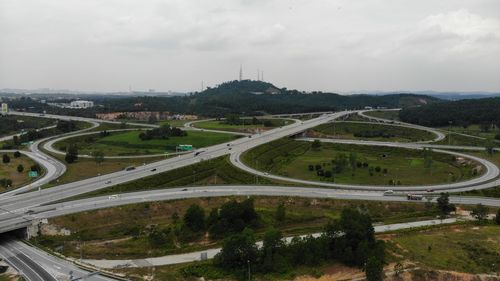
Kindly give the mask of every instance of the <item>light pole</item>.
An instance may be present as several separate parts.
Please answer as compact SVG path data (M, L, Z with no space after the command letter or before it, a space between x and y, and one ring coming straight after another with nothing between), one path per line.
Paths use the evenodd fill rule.
M451 127L453 122L451 120L447 122L449 122L449 128L448 141L448 145L451 145Z
M250 262L251 261L247 260L248 268L248 281L252 280L251 279L250 263Z

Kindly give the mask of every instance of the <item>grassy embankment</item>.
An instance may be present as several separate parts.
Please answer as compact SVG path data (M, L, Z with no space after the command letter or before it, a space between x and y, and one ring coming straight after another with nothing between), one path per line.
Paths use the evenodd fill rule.
M53 119L37 117L20 116L10 115L5 116L0 116L0 122L3 124L0 124L0 137L13 134L20 133L21 130L38 129L50 126L56 124L56 121Z
M374 117L379 118L388 119L386 120L400 121L399 115L399 111L387 110L378 110L374 111L369 111L364 113L365 115Z
M455 159L452 155L430 152L426 158L424 151L398 148L325 143L318 149L313 149L311 142L295 141L291 139L282 139L262 145L243 154L243 161L249 165L261 170L275 174L307 180L324 181L347 184L356 184L387 185L391 182L403 185L417 185L443 183L459 181L469 179L483 172L484 168L477 163L466 160ZM336 162L343 155L346 162L342 171L335 170ZM332 172L332 177L318 176L316 165L320 165L320 170ZM355 168L349 163L350 153L354 156ZM314 165L314 171L309 170L310 165ZM357 162L364 164L359 168ZM388 170L384 174L384 169Z
M90 155L93 151L100 150L107 156L143 155L152 154L160 154L170 152L175 152L177 146L181 144L190 144L196 148L200 148L230 141L236 139L237 136L221 133L207 132L189 131L187 136L181 137L171 137L167 139L163 139L141 140L139 137L140 131L131 131L127 132L122 132L110 133L110 136L101 137L97 134L88 136L71 138L55 143L53 146L63 151L71 144L77 145L80 154L85 154Z
M175 224L172 217L175 213L182 217L188 207L192 204L198 204L204 208L207 215L213 207L218 207L229 200L236 198L240 200L245 198L218 197L214 198L201 198L149 203L143 203L87 212L55 218L49 221L55 225L69 229L73 232L71 236L45 236L38 239L40 243L53 249L64 244L63 254L75 257L79 256L78 239L86 242L83 250L85 258L139 258L147 256L159 256L173 253L184 252L217 246L222 241L208 239L203 235L197 240L187 243L177 241L176 246L157 248L150 246L148 242L147 231L149 226L155 225L163 229ZM322 231L323 226L331 219L339 218L342 208L353 205L363 209L370 213L376 222L393 223L433 218L437 214L436 210L428 205L411 203L355 201L283 197L255 197L255 208L260 217L256 233L260 237L269 226L274 226L280 229L287 235L295 235ZM281 203L285 204L286 212L285 220L280 222L275 219L276 207Z
M496 187L486 189L469 191L467 192L458 193L459 195L470 196L480 196L491 197L500 198L500 186L496 186ZM500 152L496 152L491 155L485 152L486 151L480 152L472 152L468 151L466 153L479 157L483 158L490 161L500 167Z
M431 140L434 139L435 135L429 132L411 128L396 126L373 123L374 124L346 122L335 122L333 123L329 123L318 126L312 129L314 133L321 136L345 139L356 139L376 141L412 142Z

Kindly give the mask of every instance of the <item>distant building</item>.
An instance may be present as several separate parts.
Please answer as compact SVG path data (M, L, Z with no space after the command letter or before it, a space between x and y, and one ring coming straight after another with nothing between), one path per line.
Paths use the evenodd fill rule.
M80 109L90 108L94 106L94 103L91 101L90 101L81 100L71 101L70 106L72 108L82 108Z
M8 113L8 104L6 103L2 103L1 106L1 113L2 117L3 115L7 115Z
M365 106L364 109L367 110L371 110L374 108L371 106Z

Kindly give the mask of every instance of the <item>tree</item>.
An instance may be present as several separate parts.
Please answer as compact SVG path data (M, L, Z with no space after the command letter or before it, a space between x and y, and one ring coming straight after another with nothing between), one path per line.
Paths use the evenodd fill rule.
M312 148L318 150L321 148L321 142L319 140L315 139L311 145Z
M327 178L331 178L332 176L332 172L328 170L324 172L324 176Z
M489 140L488 140L485 145L485 150L488 154L489 155L493 155L495 151L494 148L495 150L495 143L493 141Z
M255 243L256 242L253 231L246 227L242 232L230 236L225 239L224 240L221 251L214 257L214 264L225 269L238 270L243 270L247 267L249 263L255 264L258 254L258 249Z
M498 209L495 219L496 224L499 225L500 225L500 209Z
M97 150L93 152L94 160L97 164L99 164L103 162L104 160L104 154L102 150Z
M204 230L205 228L205 213L203 209L199 205L193 204L187 209L183 219L186 226L187 227L194 232L198 232Z
M478 204L473 208L471 213L473 217L477 219L480 223L484 221L487 217L488 208L481 204Z
M356 153L352 153L352 151L349 155L349 161L351 169L354 170L356 169L357 156Z
M379 260L376 256L371 256L373 257L369 257L366 263L365 269L366 279L369 281L381 281L383 278L383 262Z
M20 138L16 135L13 137L13 141L14 145L18 145L21 144Z
M21 157L21 153L19 151L15 151L13 154L14 157L17 158Z
M281 222L283 222L285 220L286 216L286 209L283 203L280 203L277 208L276 211L275 217L276 221Z
M285 257L284 249L285 244L283 240L282 233L278 230L272 227L265 232L263 239L263 245L260 251L262 254L262 270L266 272L281 272L285 271L288 267Z
M441 211L442 215L446 216L447 215L451 212L455 210L455 206L454 205L449 203L449 194L447 193L441 193L439 198L437 200L437 206L440 211Z
M24 166L21 164L20 163L17 167L17 171L20 173L22 173L24 170Z
M308 170L310 171L314 171L314 165L310 164L309 166L308 164Z
M427 168L431 168L433 163L432 153L430 148L425 148L423 149L424 159L424 167Z
M2 158L2 162L6 164L10 162L10 158L7 154L3 154Z
M78 150L76 145L70 145L68 149L65 157L65 161L70 164L75 162L78 158Z

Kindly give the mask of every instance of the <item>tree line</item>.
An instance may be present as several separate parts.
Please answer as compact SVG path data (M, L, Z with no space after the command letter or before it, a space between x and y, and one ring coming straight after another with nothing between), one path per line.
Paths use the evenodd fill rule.
M427 126L462 126L465 128L472 124L479 124L482 130L486 131L495 126L500 129L500 97L495 98L491 98L464 100L436 103L414 107L405 108L400 111L399 116L402 121Z
M180 137L187 136L187 132L176 127L172 127L169 125L162 125L161 127L157 128L156 128L142 132L139 134L139 138L144 141L146 140L159 139L167 139L170 137Z

